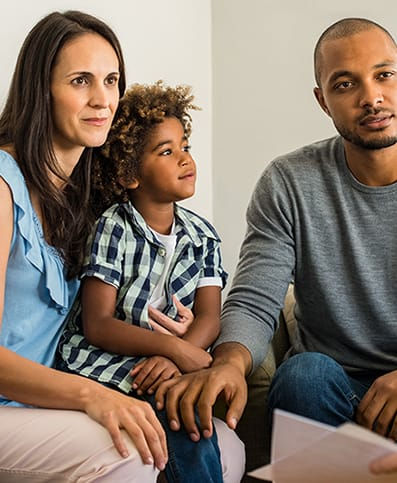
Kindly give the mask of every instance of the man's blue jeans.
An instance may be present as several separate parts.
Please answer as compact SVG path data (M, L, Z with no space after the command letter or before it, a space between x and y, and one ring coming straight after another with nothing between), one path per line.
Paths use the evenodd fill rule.
M362 373L352 376L347 374L340 364L330 357L320 353L308 352L295 355L283 362L277 370L269 391L268 405L270 416L274 409L279 408L333 426L338 426L344 422L353 421L358 404L373 382L382 373Z
M207 439L203 437L197 442L193 442L183 427L178 431L173 431L169 427L165 409L160 411L156 407L154 397L145 394L142 398L151 404L166 433L169 459L165 469L165 474L168 482L183 483L222 483L223 481L220 457L220 451L218 445L216 432L214 428L212 437ZM199 427L198 417L196 416L197 423Z

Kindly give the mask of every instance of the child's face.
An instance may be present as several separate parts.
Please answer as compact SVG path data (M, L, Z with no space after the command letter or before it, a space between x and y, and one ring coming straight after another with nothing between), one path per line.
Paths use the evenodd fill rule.
M190 197L194 194L196 177L196 165L189 152L189 148L182 125L178 119L171 116L156 126L150 136L142 156L140 173L135 190L135 195L140 196L155 202L168 203L182 200Z

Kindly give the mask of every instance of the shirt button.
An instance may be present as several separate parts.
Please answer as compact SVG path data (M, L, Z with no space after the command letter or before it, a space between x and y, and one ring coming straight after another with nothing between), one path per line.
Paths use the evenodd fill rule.
M166 251L165 248L159 248L159 251L158 252L160 256L164 257L166 255Z

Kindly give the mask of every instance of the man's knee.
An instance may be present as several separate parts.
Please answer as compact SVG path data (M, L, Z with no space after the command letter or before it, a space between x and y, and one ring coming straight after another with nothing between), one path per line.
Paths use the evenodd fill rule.
M314 352L305 352L291 357L281 364L277 370L271 387L278 386L278 391L284 386L290 391L297 391L300 393L307 390L310 392L318 386L324 387L327 382L331 382L342 374L345 378L343 369L335 360L325 354Z
M308 352L296 355L284 362L277 370L270 389L268 404L270 413L276 408L282 409L332 425L337 425L351 419L355 408L352 402L353 392L346 374L342 366L333 359L325 354Z

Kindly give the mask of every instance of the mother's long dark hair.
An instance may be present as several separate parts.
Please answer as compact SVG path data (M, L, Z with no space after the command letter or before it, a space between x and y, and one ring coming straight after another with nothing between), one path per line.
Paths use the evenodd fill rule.
M59 250L64 258L70 276L75 276L80 269L86 236L92 222L92 211L90 205L90 179L92 148L86 148L68 180L61 171L56 161L52 145L53 129L50 88L51 72L61 48L69 41L85 33L97 33L107 40L113 47L118 58L120 75L119 85L120 97L124 94L125 86L125 66L119 41L112 30L102 21L90 15L76 11L68 11L64 13L55 12L48 15L36 24L27 37L19 54L5 107L0 117L0 146L12 145L16 156L16 160L25 178L28 187L38 195L45 222L46 240ZM53 184L51 173L65 181L65 187L62 191Z

